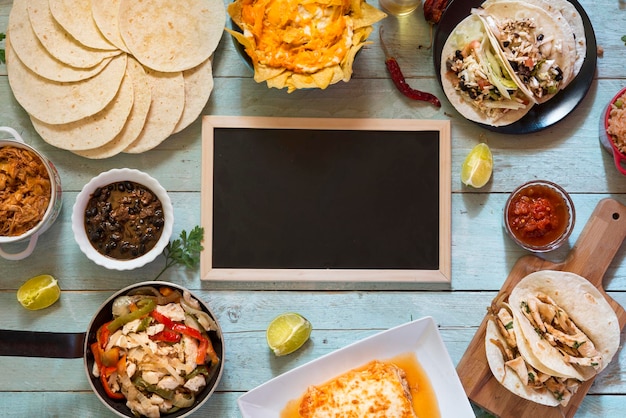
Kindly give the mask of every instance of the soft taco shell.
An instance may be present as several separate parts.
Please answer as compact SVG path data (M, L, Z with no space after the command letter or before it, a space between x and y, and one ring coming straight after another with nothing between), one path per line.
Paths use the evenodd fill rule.
M116 56L102 71L92 78L70 83L54 82L37 75L26 67L17 56L9 43L6 47L7 57L7 70L9 83L16 99L25 110L32 116L48 124L60 124L72 122L94 115L100 111L111 102L118 92L126 68L127 58L126 54Z
M14 0L9 19L8 31L13 49L23 64L39 76L55 81L62 82L71 82L83 80L92 77L100 72L109 62L112 58L106 58L92 68L77 68L64 63L53 57L41 43L32 28L28 14L28 0Z
M586 279L576 274L569 272L549 270L542 270L526 276L512 291L509 300L514 316L519 322L521 331L535 357L546 367L561 376L573 377L582 380L589 377L569 364L565 363L559 351L540 336L522 312L522 302L537 294L542 293L550 297L565 311L581 330L589 337L602 357L602 363L597 371L598 373L607 366L617 351L620 340L620 331L618 319L614 311L600 292Z
M31 115L31 120L35 129L46 142L61 149L76 150L86 150L100 147L110 142L118 135L125 125L133 106L134 97L133 86L130 77L124 77L114 99L103 109L95 114L73 122L60 124L46 124Z
M226 17L225 6L223 0L169 0L151 1L121 0L119 12L119 30L124 43L134 56L145 66L153 70L163 72L177 72L187 70L198 66L211 56L220 41L223 31Z
M546 38L553 38L556 45L561 46L551 48L551 52L545 59L553 59L562 71L563 78L558 89L563 90L573 78L576 59L576 48L572 32L569 24L561 14L551 14L542 8L528 3L517 1L499 1L487 5L481 15L492 19L499 23L512 19L518 20L531 19L536 25L535 31L536 35L540 34ZM499 49L503 60L508 66L509 71L513 73L520 88L525 89L527 95L533 96L530 90L520 79L519 74L515 72L505 56L503 50ZM553 93L534 98L540 103L546 102L557 93ZM492 30L489 36L494 36ZM498 44L495 36L493 40Z
M447 63L447 59L458 50L462 50L472 41L476 39L475 33L481 33L483 37L488 37L487 33L482 22L478 16L472 14L462 20L447 39L442 49L441 76L442 85L444 92L449 100L459 113L469 120L493 126L504 126L512 124L522 118L531 108L533 104L529 99L527 106L521 109L515 110L511 110L503 114L493 116L489 116L473 105L470 98L457 90L448 75ZM492 44L491 52L497 53Z
M499 340L502 344L506 344L505 339L503 338L493 320L488 320L487 325L485 339L485 347L487 360L492 373L498 382L511 392L523 398L533 402L549 406L559 406L559 401L552 394L546 391L540 392L528 386L523 384L518 375L507 367L501 351L491 340ZM520 338L516 338L519 346Z
M110 157L118 154L135 141L142 131L151 103L151 88L144 69L135 59L129 56L126 72L126 77L131 80L133 88L133 101L131 110L125 125L115 138L101 146L93 149L77 151L73 150L75 154L88 158L95 159L101 159Z
M114 56L118 55L122 52L118 50L102 50L86 47L70 35L53 17L50 10L48 0L28 0L28 12L31 25L37 37L44 47L52 56L70 66L81 68L90 68L95 66L105 59Z
M585 59L587 47L586 44L586 35L583 21L581 15L573 4L567 0L524 0L525 3L537 6L542 8L552 15L555 16L561 15L569 25L573 37L575 42L576 58L574 66L573 77L575 77L579 72ZM504 0L488 0L483 3L483 8L489 5Z
M117 48L104 37L98 28L93 17L92 10L91 0L48 0L51 13L54 19L73 37L86 47L104 50L117 50Z

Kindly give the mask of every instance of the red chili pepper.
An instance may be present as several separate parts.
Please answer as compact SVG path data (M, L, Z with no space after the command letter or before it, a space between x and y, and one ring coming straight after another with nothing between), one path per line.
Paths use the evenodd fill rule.
M429 102L437 107L441 107L441 104L438 98L432 94L414 89L408 85L396 59L388 53L382 37L383 28L381 25L379 32L380 41L385 55L385 64L397 89L405 96L414 100L425 101Z

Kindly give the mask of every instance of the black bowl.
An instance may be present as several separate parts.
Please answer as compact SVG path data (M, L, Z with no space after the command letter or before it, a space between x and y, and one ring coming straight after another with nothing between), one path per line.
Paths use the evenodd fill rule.
M108 397L99 379L92 374L94 359L90 346L96 339L97 330L104 324L112 319L112 306L115 299L136 289L147 286L160 287L166 286L181 292L188 291L194 299L198 301L203 311L207 313L217 324L217 331L209 331L209 337L220 360L217 372L212 374L204 388L197 394L193 405L166 415L168 417L181 417L186 416L197 410L206 402L217 386L221 378L224 366L224 342L221 328L210 308L198 297L183 287L172 283L157 281L149 281L134 284L120 290L107 299L99 309L89 325L84 344L84 359L85 369L90 385L102 403L119 416L128 417L136 417L126 405L126 399L116 400Z

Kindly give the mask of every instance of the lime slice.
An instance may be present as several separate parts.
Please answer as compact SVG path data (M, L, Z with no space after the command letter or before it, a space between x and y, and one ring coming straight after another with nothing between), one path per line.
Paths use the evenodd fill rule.
M266 332L267 344L277 357L292 353L298 349L308 340L311 333L312 327L311 323L304 317L296 313L284 313L272 320L268 327Z
M37 310L47 308L59 299L61 291L55 278L50 275L45 274L43 275L36 276L26 281L17 291L17 298L21 305L27 309L32 310Z
M489 180L491 178L493 166L493 159L492 154L486 143L479 143L470 151L462 165L461 172L461 181L466 185L476 188L482 188Z

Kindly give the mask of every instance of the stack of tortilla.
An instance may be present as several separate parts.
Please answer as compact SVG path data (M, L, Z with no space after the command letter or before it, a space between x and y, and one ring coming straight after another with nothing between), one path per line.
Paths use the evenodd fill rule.
M581 68L586 55L586 39L582 18L574 6L566 0L487 0L467 18L460 22L447 40L442 50L441 75L443 88L449 100L461 114L470 120L494 126L504 126L515 122L523 117L534 105L544 103L550 100L574 80ZM486 107L482 101L486 95L477 95L475 91L469 91L464 72L454 71L454 62L459 59L461 53L465 54L472 41L482 41L485 37L489 40L504 68L505 77L510 75L518 90L509 88L509 93L525 96L519 102L525 106L509 107L511 106L489 103ZM508 50L509 43L504 29L524 21L529 21L533 28L528 35L533 39L533 46L537 51L538 57L533 57L532 69L528 70L521 52ZM539 87L535 73L548 62L553 66L551 70L561 72L554 77L558 80L547 89ZM478 21L484 25L482 32L471 28ZM521 62L516 62L516 58L522 58Z
M27 111L36 130L46 142L88 158L106 158L121 153L140 153L154 148L171 135L180 131L196 120L207 102L213 87L212 68L212 55L219 42L225 22L225 6L221 0L158 0L147 2L132 0L15 0L9 18L6 48L9 83L17 101Z

